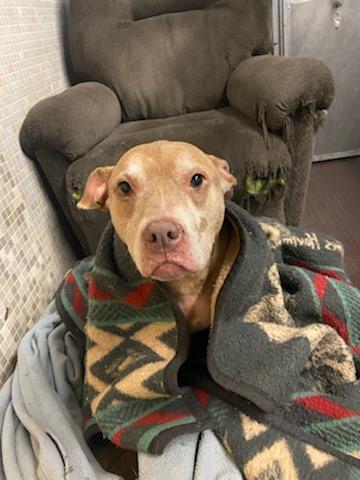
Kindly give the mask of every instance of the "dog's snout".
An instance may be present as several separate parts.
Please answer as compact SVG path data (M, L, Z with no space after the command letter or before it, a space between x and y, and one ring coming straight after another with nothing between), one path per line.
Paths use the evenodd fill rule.
M143 238L146 244L155 252L168 251L175 247L179 241L181 236L181 230L176 224L169 221L154 221L149 224L145 230Z

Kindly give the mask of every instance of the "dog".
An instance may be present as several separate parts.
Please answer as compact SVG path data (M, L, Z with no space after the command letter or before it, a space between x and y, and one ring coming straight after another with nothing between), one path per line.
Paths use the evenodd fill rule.
M211 300L217 278L223 264L230 239L230 226L225 223L225 200L231 198L233 189L237 182L226 161L205 153L192 144L172 141L157 141L152 143L139 145L126 152L114 166L96 168L89 176L81 199L76 206L80 209L108 209L115 230L120 238L126 245L137 269L142 276L163 282L175 298L187 321L189 333L201 332L210 326ZM104 439L97 437L90 442L90 447L104 469L129 479L136 478L136 453L119 449Z
M92 172L87 180L83 196L76 206L80 209L105 209L109 211L112 223L120 239L125 243L137 269L143 277L165 282L177 301L187 320L190 334L209 327L209 309L213 285L223 261L229 234L228 229L224 228L225 199L230 198L236 181L226 161L205 153L191 143L171 141L156 141L152 143L139 145L126 152L119 160L115 166L99 167Z

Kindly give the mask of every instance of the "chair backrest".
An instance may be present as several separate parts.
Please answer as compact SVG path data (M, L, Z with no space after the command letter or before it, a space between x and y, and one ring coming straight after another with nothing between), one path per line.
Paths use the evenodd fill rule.
M69 35L71 56L74 70L80 81L91 80L106 84L115 91L121 103L125 120L134 120L166 117L184 113L218 108L226 103L225 91L228 78L231 72L239 63L252 55L268 53L272 50L271 0L71 0L69 11Z

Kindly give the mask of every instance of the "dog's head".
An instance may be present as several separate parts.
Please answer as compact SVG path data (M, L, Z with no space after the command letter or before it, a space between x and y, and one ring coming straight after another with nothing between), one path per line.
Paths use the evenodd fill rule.
M131 149L123 155L115 166L97 168L92 172L87 181L84 193L77 206L82 209L108 208L114 228L121 239L127 246L137 268L142 276L164 281L178 279L187 274L195 274L203 270L209 263L213 246L224 220L225 198L230 196L237 179L230 173L227 162L205 153L193 145L182 142L157 141L153 143L140 145Z

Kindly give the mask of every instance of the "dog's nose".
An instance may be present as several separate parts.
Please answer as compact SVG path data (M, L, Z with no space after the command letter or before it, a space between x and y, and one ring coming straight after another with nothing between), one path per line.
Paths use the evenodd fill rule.
M144 232L144 240L147 245L155 252L169 251L175 247L179 241L181 236L181 231L179 227L173 223L168 221L156 221L150 223L147 227Z

